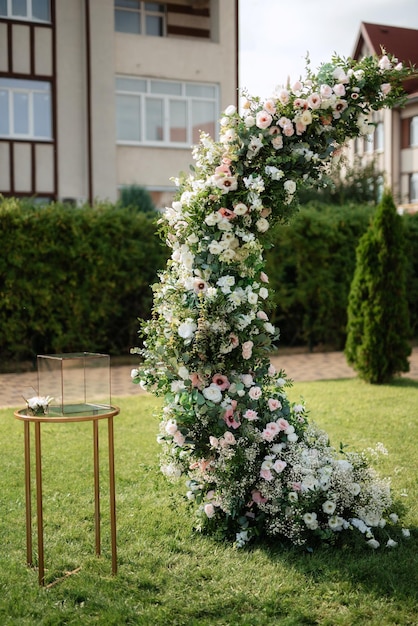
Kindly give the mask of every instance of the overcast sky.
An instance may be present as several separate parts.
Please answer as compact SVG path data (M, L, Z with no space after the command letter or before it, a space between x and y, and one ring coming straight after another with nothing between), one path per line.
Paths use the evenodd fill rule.
M418 0L348 0L341 2L334 0L239 0L240 21L240 88L246 88L254 96L269 97L277 86L285 84L289 75L292 82L305 75L305 57L308 52L311 60L311 68L315 71L320 64L329 60L334 52L344 57L352 55L359 31L361 22L365 22L418 29Z

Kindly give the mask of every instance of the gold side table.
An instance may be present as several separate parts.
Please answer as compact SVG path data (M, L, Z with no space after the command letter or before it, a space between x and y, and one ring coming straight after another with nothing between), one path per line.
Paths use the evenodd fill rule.
M113 418L121 412L117 406L98 407L89 414L71 413L59 416L51 415L29 415L26 409L17 410L14 414L15 418L24 422L25 491L26 511L26 534L27 564L33 567L32 548L32 522L30 426L33 422L35 433L35 457L37 516L38 560L38 579L40 585L44 585L44 557L43 524L42 480L41 433L41 426L43 422L54 423L91 421L93 425L94 492L95 512L95 541L96 555L99 556L101 552L100 527L100 500L99 477L99 431L98 424L99 420L107 419L108 423L109 484L112 568L112 575L117 574L116 521L115 479L114 462L114 431Z

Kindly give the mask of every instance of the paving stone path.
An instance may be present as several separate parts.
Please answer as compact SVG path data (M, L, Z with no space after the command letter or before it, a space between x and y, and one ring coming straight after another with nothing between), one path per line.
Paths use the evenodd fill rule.
M284 350L283 354L273 357L272 361L277 369L285 369L288 375L295 383L305 381L341 379L355 377L356 375L353 369L347 365L343 352L294 352L288 353ZM20 373L8 373L0 375L0 408L10 407L18 408L25 405L22 394L24 389L30 387L37 389L37 375L35 371ZM132 383L130 377L130 372L134 365L112 365L111 370L111 390L113 398L139 395L144 393L139 386ZM410 360L410 371L404 376L418 381L418 347L414 347Z

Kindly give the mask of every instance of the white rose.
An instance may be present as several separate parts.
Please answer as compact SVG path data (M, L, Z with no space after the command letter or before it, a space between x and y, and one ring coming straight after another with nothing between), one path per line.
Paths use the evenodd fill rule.
M265 218L261 218L257 220L256 225L258 231L261 232L266 232L269 228L269 223Z
M192 320L187 320L178 326L178 335L184 339L188 339L192 337L197 328L197 327L196 323Z
M218 386L217 385L212 383L209 387L204 388L202 392L205 398L215 403L220 403L222 399L222 393Z
M236 108L234 105L229 105L225 110L225 115L231 116L235 114L237 109Z
M284 183L284 188L287 193L292 195L295 193L296 189L296 183L292 180L286 180Z

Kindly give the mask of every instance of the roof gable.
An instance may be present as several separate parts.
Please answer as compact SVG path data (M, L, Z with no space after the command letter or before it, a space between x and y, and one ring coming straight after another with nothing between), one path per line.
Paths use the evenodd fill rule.
M367 50L366 54L372 54L380 55L382 47L387 52L395 56L406 65L412 64L418 66L418 30L400 27L367 23L362 21L357 40L353 52L352 57L357 60L365 55L365 49ZM406 91L410 94L418 91L418 77L406 82L404 86Z

